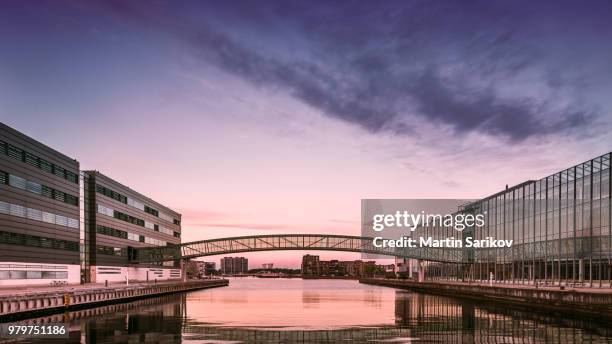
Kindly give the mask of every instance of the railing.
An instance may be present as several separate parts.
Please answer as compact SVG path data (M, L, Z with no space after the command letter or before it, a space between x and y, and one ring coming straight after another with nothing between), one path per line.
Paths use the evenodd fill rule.
M247 252L283 250L310 250L355 252L373 255L379 255L406 258L421 259L430 261L460 263L464 263L464 250L457 248L401 248L379 247L374 246L373 239L368 237L316 234L279 234L277 235L266 235L235 237L205 240L162 247L151 247L135 249L135 256L131 257L133 263L148 263L170 261L208 256Z

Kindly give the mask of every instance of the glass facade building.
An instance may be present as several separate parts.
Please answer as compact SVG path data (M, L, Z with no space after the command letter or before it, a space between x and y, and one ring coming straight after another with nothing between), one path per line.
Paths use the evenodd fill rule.
M483 281L492 279L498 282L513 283L557 285L581 285L597 287L610 287L612 279L612 244L611 217L611 171L610 166L611 152L537 180L530 180L485 198L460 207L459 212L485 215L485 225L464 230L459 236L481 239L491 238L513 240L511 248L464 248L462 263L453 264L443 263L428 263L426 270L427 278L454 279ZM425 228L427 235L439 237L458 236L452 228Z

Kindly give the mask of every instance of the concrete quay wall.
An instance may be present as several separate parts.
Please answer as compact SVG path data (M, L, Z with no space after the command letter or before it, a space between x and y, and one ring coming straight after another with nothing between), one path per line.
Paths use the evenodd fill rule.
M595 289L591 290L564 290L548 288L536 288L532 286L495 286L476 285L465 283L421 282L406 280L379 279L361 279L360 283L404 289L443 296L468 298L480 301L505 303L523 307L540 309L566 313L580 313L601 316L612 317L612 289L608 290Z
M34 292L17 295L0 296L0 323L40 315L62 312L69 310L87 308L107 304L126 302L138 299L215 287L227 286L230 282L224 278L217 280L210 280L155 284L93 288L69 290L65 288L54 291Z

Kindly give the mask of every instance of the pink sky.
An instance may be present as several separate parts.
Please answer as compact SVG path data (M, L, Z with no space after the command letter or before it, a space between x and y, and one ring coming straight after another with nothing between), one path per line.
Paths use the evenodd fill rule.
M426 6L403 3L348 3L338 7L322 2L299 12L284 2L259 4L246 10L236 2L197 2L175 7L165 2L142 3L51 2L34 6L16 1L0 12L0 38L8 48L0 52L0 121L80 161L82 169L95 169L183 214L183 241L254 234L283 233L359 234L360 202L361 198L480 198L528 179L537 179L612 150L612 88L609 8L571 4L512 6L489 1L480 12L455 3ZM272 262L281 266L299 266L300 252L250 253L251 266Z

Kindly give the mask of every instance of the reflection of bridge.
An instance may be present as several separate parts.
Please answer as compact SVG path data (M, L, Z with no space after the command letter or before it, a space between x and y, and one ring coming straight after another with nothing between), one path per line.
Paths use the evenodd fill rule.
M220 326L216 324L198 321L197 315L191 319L188 307L205 309L197 297L191 299L185 294L175 294L94 308L67 312L23 321L27 325L46 323L68 323L71 337L65 342L144 342L166 342L173 343L188 340L203 342L284 343L335 343L410 342L410 338L416 338L418 342L472 343L543 343L547 342L564 343L583 343L606 342L606 338L612 336L612 331L603 320L595 320L587 318L563 318L557 314L541 313L510 308L489 303L475 305L470 301L395 290L394 324L330 329L297 329L293 328Z
M278 234L276 235L266 235L235 237L205 240L161 247L151 247L135 249L135 253L130 255L133 262L138 263L147 263L187 259L208 256L247 252L285 250L316 250L354 252L376 255L418 259L440 262L462 263L464 250L452 248L404 248L374 247L373 238L354 236L315 234Z

